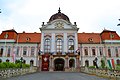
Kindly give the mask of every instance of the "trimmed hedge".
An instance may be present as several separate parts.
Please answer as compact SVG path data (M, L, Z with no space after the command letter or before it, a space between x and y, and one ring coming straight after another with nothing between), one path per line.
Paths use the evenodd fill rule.
M0 69L9 68L21 68L22 65L22 68L29 68L31 66L28 64L21 63L23 64L19 63L15 63L7 62L4 62L0 63Z

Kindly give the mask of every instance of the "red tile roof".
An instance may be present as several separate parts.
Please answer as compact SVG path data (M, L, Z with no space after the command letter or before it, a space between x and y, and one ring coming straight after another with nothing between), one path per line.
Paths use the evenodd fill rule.
M13 29L9 30L2 31L1 36L0 34L0 39L13 39L17 42L18 41L20 43L27 43L25 42L30 43L40 43L41 39L41 33L35 33L37 32L33 33L24 33L26 32L22 33L18 33ZM7 35L7 38L4 37Z
M2 31L2 32L0 36L0 39L12 39L16 40L17 36L17 32L13 29L9 30ZM6 36L8 37L5 37Z
M104 30L103 30L101 34L100 33L102 40L120 40L120 38L118 34L117 35L116 31Z
M101 39L100 37L100 33L78 33L78 41L79 45L81 43L100 43Z
M27 43L25 42L32 43L40 43L41 39L41 33L18 33L18 42L21 43Z

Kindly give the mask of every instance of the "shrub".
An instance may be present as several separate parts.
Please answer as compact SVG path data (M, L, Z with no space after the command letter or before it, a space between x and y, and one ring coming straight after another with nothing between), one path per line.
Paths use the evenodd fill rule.
M89 68L97 68L94 66L89 66Z
M120 65L116 65L116 70L120 70Z
M0 64L0 69L7 68L21 68L21 64L22 66L22 68L29 68L31 66L28 64L22 64L18 62L18 63L5 62L1 63Z
M9 68L16 68L16 64L13 63L9 63Z
M0 70L2 68L6 68L6 65L2 63L0 63Z
M101 68L105 68L105 61L103 60L101 60Z

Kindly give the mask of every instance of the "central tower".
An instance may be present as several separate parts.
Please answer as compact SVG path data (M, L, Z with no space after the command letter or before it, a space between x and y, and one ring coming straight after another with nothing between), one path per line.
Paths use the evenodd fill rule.
M58 11L58 12L52 15L49 20L46 24L43 21L42 26L40 29L41 31L41 46L40 50L43 52L42 55L51 55L53 56L53 60L54 60L56 61L51 61L50 59L50 63L49 67L51 66L57 69L53 69L55 70L59 70L58 68L60 67L56 67L57 64L57 66L62 64L63 65L61 69L60 70L64 70L64 68L68 66L68 60L66 64L66 61L65 56L69 54L71 54L76 55L76 51L78 48L78 42L77 33L79 29L79 27L78 29L75 21L74 24L71 23L69 17L63 13L61 13L60 7ZM65 61L65 64L64 66L64 63L61 63L57 60L61 60ZM55 59L58 57L59 57L59 59Z

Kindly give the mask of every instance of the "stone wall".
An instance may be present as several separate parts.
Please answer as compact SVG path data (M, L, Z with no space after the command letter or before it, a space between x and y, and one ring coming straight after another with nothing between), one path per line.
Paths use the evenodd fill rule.
M115 70L101 69L89 68L85 67L81 67L81 72L82 72L95 75L103 77L112 78L116 79L117 80L117 79L120 80L120 70Z
M28 68L20 69L0 69L0 78L6 78L16 76L22 75L30 73L33 73L37 71L37 68L33 67L32 68Z

